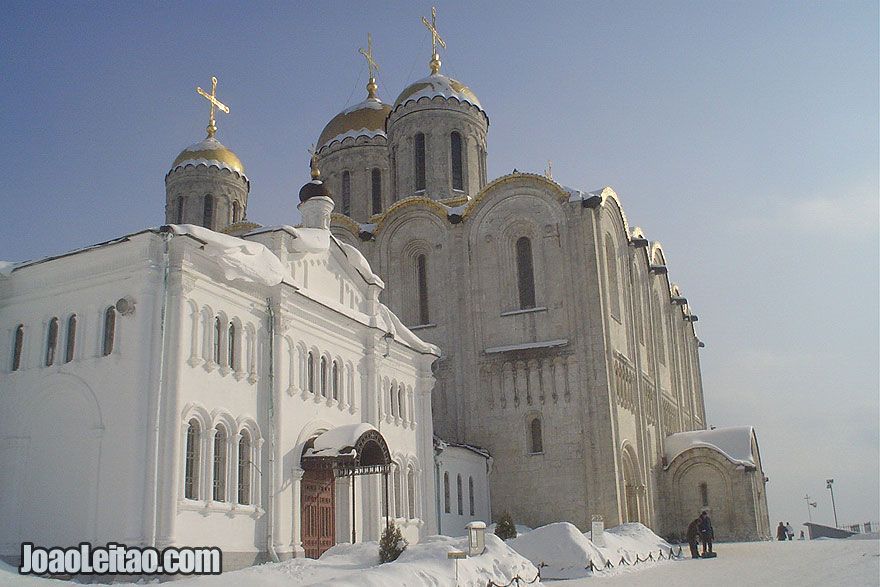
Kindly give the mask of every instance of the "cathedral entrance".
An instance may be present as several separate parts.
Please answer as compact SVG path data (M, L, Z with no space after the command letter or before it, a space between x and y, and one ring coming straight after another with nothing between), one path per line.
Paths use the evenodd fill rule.
M624 519L628 522L641 522L641 494L644 489L644 485L640 481L640 476L633 455L628 447L622 451L621 457L623 473L625 516Z
M335 512L335 478L332 470L309 470L304 473L301 485L301 500L302 538L303 547L308 558L317 558L336 543L335 531L336 527Z

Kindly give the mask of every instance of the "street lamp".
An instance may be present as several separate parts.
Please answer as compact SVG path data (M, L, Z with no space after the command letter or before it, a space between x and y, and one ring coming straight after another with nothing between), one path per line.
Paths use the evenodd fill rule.
M812 523L811 513L811 509L809 508L816 508L818 503L814 501L810 502L811 497L807 494L804 498L806 501L808 509L808 515L810 523Z
M833 487L834 479L826 479L826 488L830 489L831 495L832 507L834 516L835 524L835 528L838 527L838 523L835 504L834 500Z

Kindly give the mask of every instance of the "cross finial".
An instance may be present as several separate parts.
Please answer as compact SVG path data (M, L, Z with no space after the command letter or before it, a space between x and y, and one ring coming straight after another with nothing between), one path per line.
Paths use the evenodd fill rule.
M372 57L371 35L368 32L368 51L365 51L361 46L360 52L367 60L370 73L369 81L367 85L368 97L376 100L376 94L375 94L377 87L373 73L374 68L376 72L380 71L379 67L375 62Z
M422 21L432 34L432 58L430 62L430 66L433 74L438 73L441 64L437 50L437 42L445 49L446 45L437 32L436 27L436 9L432 5L432 18L430 24L425 17L422 17Z
M552 161L548 159L548 169L544 172L546 177L549 179L553 180L552 169Z
M217 129L215 124L214 113L215 107L228 114L229 112L229 108L215 97L217 81L217 77L212 77L212 92L209 94L197 86L197 92L208 100L211 105L209 126L207 127L208 137L212 139Z
M317 166L317 153L315 149L315 145L313 143L308 150L311 156L310 161L310 175L313 180L317 180L320 176L320 171Z

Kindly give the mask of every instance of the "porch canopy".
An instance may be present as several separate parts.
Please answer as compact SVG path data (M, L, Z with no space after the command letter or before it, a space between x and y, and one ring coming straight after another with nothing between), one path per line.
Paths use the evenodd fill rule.
M374 474L387 474L391 463L390 452L383 436L375 427L367 423L360 423L341 426L325 432L308 442L304 448L301 458L301 466L303 470L333 470L336 477L341 477Z

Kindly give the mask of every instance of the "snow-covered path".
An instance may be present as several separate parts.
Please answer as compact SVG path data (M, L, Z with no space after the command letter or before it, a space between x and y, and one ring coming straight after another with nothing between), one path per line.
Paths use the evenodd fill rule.
M677 587L698 586L702 587L791 585L825 587L831 585L860 586L880 586L880 541L875 540L827 540L776 542L724 543L714 545L719 557L712 559L683 559L679 561L640 565L634 568L615 569L589 578L561 581L544 581L546 585L557 587L608 587L628 585L650 586L673 585Z

